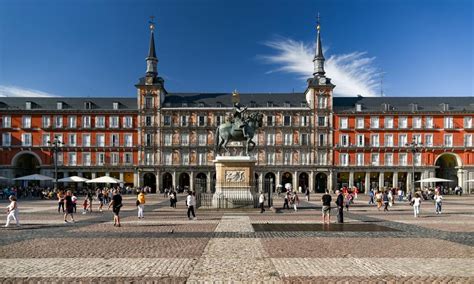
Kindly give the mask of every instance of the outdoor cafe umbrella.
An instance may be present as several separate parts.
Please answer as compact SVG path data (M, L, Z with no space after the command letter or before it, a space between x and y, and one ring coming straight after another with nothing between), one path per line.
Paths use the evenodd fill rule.
M72 182L76 183L85 182L89 181L89 179L78 176L69 176L71 177L66 177L58 180L58 182Z
M123 181L113 178L109 176L103 176L98 178L97 178L86 181L86 183L108 183L113 184L120 183L124 183Z
M1 176L0 175L0 180L7 180L8 178Z
M430 183L443 182L453 182L453 180L451 180L439 178L433 177L435 178L430 178L422 179L415 182L419 182Z
M19 177L12 180L35 181L50 181L54 180L54 179L48 176L46 176L38 174L32 174L34 175L30 175L21 177Z

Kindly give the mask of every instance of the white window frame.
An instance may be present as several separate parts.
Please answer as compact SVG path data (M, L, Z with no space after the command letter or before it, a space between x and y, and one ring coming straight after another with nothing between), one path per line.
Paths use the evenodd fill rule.
M198 136L198 145L201 146L206 146L207 144L207 134L205 133L199 133Z
M408 157L407 153L399 153L399 157L397 158L399 158L398 162L399 166L407 166L408 164Z
M429 116L425 117L425 128L430 129L434 128L433 116L432 118L432 116Z
M82 146L85 147L91 147L91 143L92 139L91 138L91 134L89 133L83 133L82 136Z
M364 129L365 125L364 117L356 117L356 129Z
M133 126L133 116L125 116L122 118L123 122L123 128L132 128Z
M465 129L469 129L473 128L472 116L467 116L465 117L464 118L464 127Z
M120 123L119 123L120 121L119 116L110 116L109 119L109 128L118 128L120 127Z
M92 119L90 115L83 115L82 118L82 128L88 129L91 128L92 122L91 124Z
M407 129L408 127L408 117L406 116L399 116L398 121L398 125L399 129Z
M11 133L9 132L5 133L2 133L2 146L8 147L11 146Z
M447 147L453 147L453 135L451 134L445 134L444 137L444 146Z
M471 134L465 134L464 137L464 146L467 147L472 147L473 145L473 135Z
M341 134L340 137L340 146L343 147L349 147L350 145L350 136L347 134Z
M51 116L47 115L43 115L42 118L42 127L45 128L50 128L51 126Z
M379 129L380 127L380 120L378 116L371 116L370 119L370 128L373 129Z
M292 126L292 116L290 115L283 115L283 126L290 127L288 126ZM286 118L289 118L289 122L287 124L286 122Z
M283 164L286 165L292 165L292 163L293 153L291 151L287 151L285 152L284 153L284 157L283 157L284 159Z
M77 117L74 115L70 115L72 116L68 116L68 128L71 128L72 129L77 127Z
M173 135L174 134L169 133L165 133L164 136L164 146L170 146L172 145Z
M339 162L341 166L349 166L350 162L349 161L349 157L350 157L348 153L340 153L339 158Z
M63 116L61 115L57 115L55 116L54 117L54 125L55 123L54 127L57 128L63 128Z
M406 147L406 145L408 142L408 135L404 133L403 134L399 134L398 141L398 146L401 147ZM402 138L403 137L405 138Z
M292 133L284 133L284 145L287 146L288 146L292 145L293 135Z
M91 166L92 164L91 153L89 152L83 152L82 155L82 165L87 166Z
M325 152L319 152L318 155L318 164L321 165L327 165L327 153Z
M31 127L32 122L31 120L31 116L29 115L25 115L23 116L22 117L22 128L30 129Z
M11 128L11 116L7 115L4 115L2 118L2 128Z
M450 129L454 128L453 117L451 116L445 116L443 120L444 120L444 128L446 129Z
M133 134L131 133L125 133L124 136L124 146L127 147L133 147Z
M109 144L110 142L110 147L120 147L120 135L117 133L111 133L110 135L110 139ZM116 140L115 142L117 143L114 143L114 141L115 139Z
M111 152L110 155L110 164L113 165L119 165L120 161L120 157L119 152Z
M392 116L386 116L384 119L384 128L389 129L393 129L394 127L394 117Z
M384 141L384 146L387 147L394 147L394 139L393 134L385 134Z
M72 147L76 147L77 145L77 134L73 133L69 133L68 136L68 146Z
M105 116L96 116L95 119L95 128L105 128Z
M379 134L371 134L371 147L380 147L380 139Z
M106 139L105 134L101 133L97 133L96 136L96 146L99 147L105 147ZM101 137L103 138L101 142L100 136Z
M340 129L348 129L349 127L349 121L348 117L341 117L340 120Z
M386 166L392 166L394 165L393 161L393 157L394 157L393 153L385 153L384 160L385 167Z
M68 152L68 165L71 166L76 166L77 164L77 153L75 152Z
M418 116L414 116L412 119L413 129L421 129L422 127L422 117Z
M365 147L365 135L363 134L357 134L356 137L356 143L357 147Z
M355 165L359 166L363 166L365 165L364 162L364 155L366 154L362 153L356 153L356 162L357 164Z
M181 164L184 165L189 165L190 161L189 153L181 153Z
M105 153L103 152L97 152L96 155L96 165L101 166L106 164L106 160Z
M371 156L371 165L374 166L379 166L380 162L380 157L379 153L372 153Z
M33 144L32 138L32 134L30 133L22 133L21 136L21 140L22 146L32 146Z
M181 145L186 146L188 146L190 142L190 140L189 142L190 137L188 133L181 133L180 140L181 138Z
M124 164L128 165L133 164L133 153L131 152L126 152L125 154L124 152L123 160L123 164Z
M432 147L433 145L433 136L434 138L433 134L425 134L425 138L424 136L425 140L423 141L425 141L424 145L428 147ZM429 137L431 138L428 138Z
M266 142L267 142L266 144L270 146L274 146L275 144L275 134L273 133L267 133Z
M50 146L49 142L51 141L51 135L49 133L46 133L42 134L42 146Z

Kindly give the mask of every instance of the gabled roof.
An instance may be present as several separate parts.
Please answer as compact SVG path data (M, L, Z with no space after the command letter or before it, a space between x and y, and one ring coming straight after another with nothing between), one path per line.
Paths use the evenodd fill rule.
M26 102L32 102L32 110L57 110L57 102L63 102L63 110L85 110L85 102L91 102L92 106L91 110L113 110L113 102L119 102L119 110L137 111L137 98L82 98L62 97L46 97L48 98L40 97L0 97L0 110L5 109L11 110L18 109L26 109Z

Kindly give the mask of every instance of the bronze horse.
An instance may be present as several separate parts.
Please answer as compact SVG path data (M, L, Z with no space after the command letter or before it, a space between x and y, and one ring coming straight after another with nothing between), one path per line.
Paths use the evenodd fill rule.
M246 155L248 156L251 151L255 148L256 144L252 140L255 134L258 127L262 127L263 114L259 113L252 113L244 120L242 126L236 125L235 121L232 123L227 122L218 126L216 132L216 146L215 150L217 155L219 152L222 147L227 153L230 153L226 146L231 141L246 141ZM242 128L245 128L246 137L244 137L243 130Z

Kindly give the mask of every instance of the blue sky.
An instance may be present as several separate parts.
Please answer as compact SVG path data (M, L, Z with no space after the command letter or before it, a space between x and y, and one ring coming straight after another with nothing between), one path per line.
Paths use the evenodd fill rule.
M154 15L157 23L156 42L159 71L169 92L230 92L235 89L243 92L303 92L306 85L305 80L311 73L316 14L321 13L323 43L328 64L328 76L333 78L338 95L376 95L380 93L380 73L383 73L383 91L388 96L473 96L473 1L467 0L383 0L327 1L281 0L265 1L253 0L228 1L216 0L81 0L0 0L0 95L115 96L136 96L134 84L145 72L145 59L149 43L148 16Z

